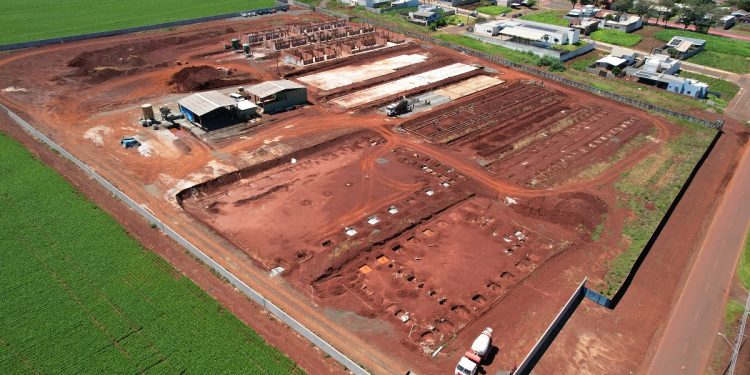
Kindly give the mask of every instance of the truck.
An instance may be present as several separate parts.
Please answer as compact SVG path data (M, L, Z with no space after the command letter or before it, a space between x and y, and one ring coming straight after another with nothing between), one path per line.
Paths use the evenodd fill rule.
M490 348L492 333L492 328L487 327L474 341L469 349L460 360L455 369L455 375L477 375L479 367L486 358Z
M399 101L391 104L386 107L386 114L390 117L394 117L411 111L413 108L412 104L405 98L404 98Z

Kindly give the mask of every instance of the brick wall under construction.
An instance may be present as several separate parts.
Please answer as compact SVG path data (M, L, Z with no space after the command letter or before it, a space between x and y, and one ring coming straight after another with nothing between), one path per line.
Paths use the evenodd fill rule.
M302 47L283 50L281 54L283 62L288 65L303 66L332 59L344 57L372 50L386 47L389 43L400 44L405 42L405 37L402 35L383 30L377 30L371 32L308 45Z

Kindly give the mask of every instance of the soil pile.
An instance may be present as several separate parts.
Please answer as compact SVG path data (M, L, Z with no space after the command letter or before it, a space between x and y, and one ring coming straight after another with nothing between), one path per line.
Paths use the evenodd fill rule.
M77 68L73 75L76 76L89 77L91 82L98 83L119 76L133 74L144 69L165 67L174 59L173 52L174 48L195 42L200 42L201 39L220 35L220 32L206 32L191 36L173 37L154 39L138 42L117 44L110 47L89 51L82 52L68 62L69 67Z
M246 74L240 75L228 75L226 71L217 69L206 64L201 66L194 66L183 68L172 76L168 83L169 85L173 85L177 92L188 92L211 89L252 82L258 82L258 79Z
M566 193L554 196L534 197L512 206L516 212L528 217L539 218L554 223L563 225L574 226L582 225L589 230L593 230L599 223L602 219L602 215L607 212L607 205L603 200L596 196L587 193L578 192L574 193Z

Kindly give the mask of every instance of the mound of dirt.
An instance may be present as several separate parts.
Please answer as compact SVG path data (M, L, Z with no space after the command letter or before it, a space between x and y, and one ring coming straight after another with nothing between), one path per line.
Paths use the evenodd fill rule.
M545 220L557 224L575 227L579 225L582 225L589 230L593 230L599 223L602 219L602 215L607 212L607 205L603 200L596 196L587 193L579 192L573 193L565 193L554 196L549 196L537 197L525 199L517 204L512 206L514 210L524 216Z
M219 32L207 32L189 36L171 37L127 43L122 43L96 50L82 52L68 62L69 67L77 68L73 76L89 77L92 82L101 82L118 76L131 74L143 69L165 67L173 58L172 50L178 46L183 47L187 44L198 42L203 38L213 37L222 34Z
M229 75L226 72L207 65L193 66L184 68L174 74L168 82L169 85L173 85L178 92L188 92L211 89L252 82L257 82L260 80L248 75L239 75L235 76Z

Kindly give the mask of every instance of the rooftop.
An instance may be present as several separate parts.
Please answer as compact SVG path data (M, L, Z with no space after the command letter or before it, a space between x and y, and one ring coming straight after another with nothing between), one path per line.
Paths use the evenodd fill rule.
M614 66L618 66L627 62L627 60L618 57L612 56L607 56L598 60L597 59L597 63L601 63L608 64Z
M536 40L540 40L548 34L543 31L537 30L531 28L521 27L509 27L503 28L500 32L500 34L509 36L518 37L523 39Z
M277 80L273 81L268 81L246 88L245 90L253 95L258 97L263 98L273 95L286 90L297 89L303 89L306 87L293 81L285 80Z
M198 116L202 116L216 109L223 107L227 107L235 105L235 101L229 97L217 91L206 91L208 92L197 93L193 94L178 101L178 104L194 113Z

